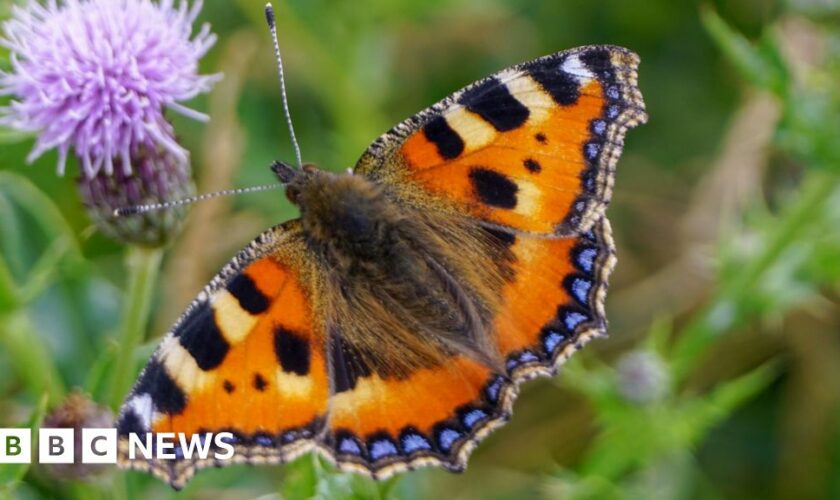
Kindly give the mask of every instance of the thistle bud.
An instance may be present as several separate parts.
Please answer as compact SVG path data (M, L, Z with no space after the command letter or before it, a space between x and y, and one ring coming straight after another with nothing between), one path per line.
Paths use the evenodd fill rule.
M668 389L669 379L665 364L659 356L652 352L638 350L625 353L617 363L618 391L628 401L639 404L649 403L661 399L666 393Z
M76 180L80 196L92 220L103 233L118 241L149 247L162 246L179 230L186 208L181 207L130 215L114 216L115 209L138 205L160 203L186 197L194 194L189 165L181 162L165 149L152 145L135 147L130 155L131 169L122 169L121 160L116 161L114 173L110 175L100 171L94 177L81 176Z
M70 428L74 430L74 464L45 464L44 469L53 476L62 479L83 479L107 470L107 466L87 464L82 463L82 428L110 428L114 426L114 417L110 410L96 404L85 394L79 391L75 391L65 398L62 404L46 416L42 424L42 428Z

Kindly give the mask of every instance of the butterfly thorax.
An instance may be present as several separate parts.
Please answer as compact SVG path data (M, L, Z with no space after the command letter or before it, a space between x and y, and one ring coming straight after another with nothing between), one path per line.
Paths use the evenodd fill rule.
M479 228L451 216L436 215L429 210L418 210L400 201L383 186L358 175L329 173L309 167L289 184L289 197L300 207L303 232L308 245L327 272L327 318L368 367L383 376L399 376L417 367L439 364L460 352L488 364L497 364L497 356L488 337L501 279L493 269L492 247Z
M298 182L290 187L295 194L294 201L300 206L302 226L312 247L333 265L349 271L360 271L362 267L387 257L393 247L398 241L406 225L410 225L397 205L386 196L382 187L355 175L338 175L321 171L313 171L303 175Z

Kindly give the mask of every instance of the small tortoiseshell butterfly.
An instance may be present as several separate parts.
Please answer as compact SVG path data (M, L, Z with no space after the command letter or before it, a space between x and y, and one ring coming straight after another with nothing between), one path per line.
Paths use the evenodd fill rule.
M281 463L313 450L343 469L381 478L419 466L436 465L461 472L474 445L509 418L520 382L538 376L552 376L563 361L593 337L605 335L604 297L615 258L609 222L604 218L626 130L647 120L637 81L638 55L615 46L584 46L515 66L471 85L401 123L372 143L349 174L334 174L309 165L300 170L279 162L272 166L302 216L265 231L226 266L199 295L159 345L124 404L118 422L120 466L150 471L180 489L198 468L229 463ZM177 445L174 460L128 458L129 433L175 433L196 434L232 432L233 460L187 458Z

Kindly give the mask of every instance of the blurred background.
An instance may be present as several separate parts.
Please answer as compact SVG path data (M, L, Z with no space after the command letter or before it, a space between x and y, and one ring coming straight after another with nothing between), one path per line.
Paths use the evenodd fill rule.
M292 114L305 160L335 170L350 168L371 140L401 120L467 84L504 67L574 46L604 43L626 46L641 55L640 84L650 116L649 124L629 132L608 215L614 227L619 259L607 300L611 337L592 343L554 378L525 384L511 421L477 448L464 475L426 469L381 484L333 472L307 458L288 466L210 470L199 474L180 497L213 498L299 497L418 498L840 498L840 83L840 3L832 0L627 1L445 0L283 0L276 4ZM64 178L56 176L54 151L28 167L24 161L34 139L0 128L0 428L36 424L77 387L106 407L110 400L103 386L113 368L126 281L126 248L96 231L79 200L74 163ZM272 159L294 160L283 118L274 60L260 0L207 0L198 21L209 21L220 39L202 62L202 72L226 75L211 93L188 103L212 117L206 125L171 114L181 144L190 151L198 193L275 182L267 167ZM215 200L192 207L182 232L166 248L159 278L152 286L150 319L138 364L216 270L263 229L296 215L280 191ZM138 473L70 471L60 481L43 466L0 466L0 494L23 498L164 498L173 494L165 484ZM0 0L0 20L8 16L11 2ZM8 68L8 52L0 48L0 68Z

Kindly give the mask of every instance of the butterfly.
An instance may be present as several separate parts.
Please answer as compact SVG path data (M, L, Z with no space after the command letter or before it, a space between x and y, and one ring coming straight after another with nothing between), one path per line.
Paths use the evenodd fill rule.
M118 420L120 466L149 471L180 489L199 468L235 463L283 463L313 450L342 469L378 478L430 464L461 472L476 444L509 419L521 382L539 376L553 376L559 365L591 339L606 334L604 303L608 277L616 261L610 225L605 216L626 131L648 119L637 83L638 55L614 46L584 46L516 65L472 84L395 126L371 144L348 174L333 174L308 164L299 170L279 161L272 168L302 215L265 231L232 259L197 297L160 343L123 405ZM129 458L129 436L170 433L192 436L226 431L235 453L232 460L190 457L176 444L173 460Z

